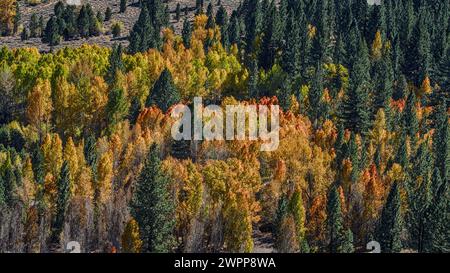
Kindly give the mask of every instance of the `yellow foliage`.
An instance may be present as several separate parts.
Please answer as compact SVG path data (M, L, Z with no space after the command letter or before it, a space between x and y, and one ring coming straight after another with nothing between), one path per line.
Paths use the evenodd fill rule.
M375 60L379 60L382 56L383 42L381 36L381 32L378 30L375 35L375 38L373 42L371 50L372 50L372 58Z
M133 219L132 219L130 220L129 220L126 226L121 238L122 242L122 252L127 253L140 253L142 248L142 242L140 238L139 231L139 227L137 222Z
M114 173L113 170L113 157L112 152L107 152L102 155L99 161L97 170L98 174L98 180L96 184L97 188L96 190L99 192L99 201L104 204L110 200L112 189L112 181Z

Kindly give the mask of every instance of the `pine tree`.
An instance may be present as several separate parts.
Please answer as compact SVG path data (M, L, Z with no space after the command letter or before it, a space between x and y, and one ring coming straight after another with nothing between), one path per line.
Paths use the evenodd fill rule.
M96 18L98 22L104 22L105 20L102 12L101 11L97 11Z
M280 14L278 12L274 2L272 1L268 9L266 18L268 22L265 28L262 40L261 49L259 60L260 60L261 67L267 70L271 68L275 62L275 59L283 37L283 33L281 31L281 23L279 18Z
M430 179L432 166L431 164L432 160L431 155L426 142L424 142L420 145L413 162L414 167L411 171L412 180L413 182L409 199L409 207L408 220L407 222L411 239L410 242L411 246L420 252L424 252L425 232L427 225L426 219L425 217L431 201L431 183Z
M112 133L115 126L119 123L126 117L128 113L129 105L126 97L122 88L113 88L108 95L108 101L106 107L106 115L108 127L107 129L110 135Z
M39 23L37 15L34 12L31 16L30 21L30 27L29 25L30 32L30 36L31 38L35 38L40 36L39 33L40 32L39 27Z
M92 168L92 170L94 173L93 177L95 178L95 174L97 167L98 161L98 157L96 143L95 135L89 135L86 139L84 143L83 152L84 152L84 156L88 165Z
M60 176L57 183L57 191L56 210L56 214L52 222L51 228L51 232L50 243L53 248L57 248L60 243L60 237L62 232L64 228L64 224L66 215L66 211L69 203L70 195L70 174L68 162L64 160L61 170Z
M171 252L174 240L173 232L175 223L174 218L174 203L170 195L169 187L170 182L169 178L165 175L161 169L161 161L159 157L159 150L156 144L152 144L148 153L147 157L136 186L131 206L131 213L138 223L142 242L142 248L143 252Z
M52 47L58 45L60 42L59 27L58 29L57 19L53 16L52 16L47 23L44 34L43 41L43 42L47 43Z
M374 5L371 12L370 17L368 21L368 25L366 33L366 41L373 41L374 39L374 35L379 31L383 40L386 38L387 27L386 22L386 14L385 3L383 3L379 5Z
M120 13L122 13L126 12L127 6L127 0L120 0Z
M230 25L228 29L228 31L229 43L232 45L236 44L239 47L241 43L241 27L240 23L239 18L236 12L233 12L231 17L230 20Z
M82 38L86 38L90 36L90 21L88 7L83 5L80 10L79 15L77 19L78 30L79 34Z
M117 72L123 72L124 68L124 65L122 59L122 45L120 44L114 44L110 55L109 58L109 65L106 77L105 77L108 84L112 85L115 81Z
M176 10L175 20L178 22L180 21L181 17L181 7L180 3L177 3Z
M291 10L289 13L288 21L287 30L285 38L285 46L283 50L282 60L281 61L281 65L284 71L289 74L293 78L299 77L301 67L300 52L300 33L299 24L295 21L294 12Z
M408 46L407 54L405 56L405 65L404 69L409 79L414 82L415 86L419 86L426 76L430 76L431 64L431 59L430 50L431 45L430 36L426 24L426 17L430 15L422 10L419 18L416 24Z
M168 112L169 108L176 104L181 100L179 92L173 81L172 76L169 70L165 68L156 82L153 87L148 98L147 97L146 107L150 106L155 105L159 108L164 112Z
M394 100L405 99L408 97L408 86L406 78L402 73L401 75L397 75L397 79L398 79L393 92L393 98Z
M444 181L441 178L439 169L435 168L432 178L432 191L433 191L431 203L426 213L426 228L424 232L424 243L423 250L424 252L443 253L448 253L450 247L449 238L450 238L448 217L449 205L450 205L448 180Z
M416 100L415 93L411 92L407 100L405 109L403 115L402 125L407 134L410 138L414 147L417 140L417 135L419 131L419 123L417 117Z
M345 234L344 221L342 212L341 203L340 197L336 186L332 186L328 196L327 207L327 230L329 243L328 246L328 251L331 253L336 253L343 252L345 244Z
M65 40L69 40L74 38L78 33L77 24L77 20L75 16L75 7L73 6L67 6L64 11L63 14L63 18L65 27L63 33Z
M220 6L216 14L216 16L215 21L218 26L223 27L227 25L228 25L228 14L226 10L223 6Z
M324 113L323 101L322 100L324 88L323 85L323 67L320 62L317 66L315 76L310 88L308 97L310 109L309 110L309 115L315 129L319 124L320 118L325 115L326 117L326 113Z
M369 71L370 61L369 63L368 50L364 41L361 40L359 49L357 53L356 62L353 66L350 78L350 86L345 100L342 106L341 115L346 128L361 134L365 135L370 127L369 94L371 87L371 81Z
M15 6L14 24L13 28L13 32L16 33L18 32L21 21L21 14L19 1L16 1Z
M30 36L28 28L24 27L26 28L23 28L21 35L21 40L24 41L28 40Z
M183 25L182 34L182 39L185 47L188 48L190 47L190 42L192 34L192 30L191 25L187 18L184 21Z
M390 253L397 253L401 251L402 247L401 237L403 221L402 220L401 204L400 195L400 186L395 181L391 188L391 189L381 213L381 218L379 223L377 235L377 239L380 243L383 252Z
M252 98L259 99L260 95L262 95L258 92L260 92L258 84L259 78L259 70L258 63L256 59L252 59L249 69L250 71L250 75L248 81L248 90L249 98Z
M450 75L450 41L444 56L442 58L438 64L436 73L436 77L435 77L440 87L440 91L439 93L435 95L436 99L436 101L443 100L447 103L446 104L447 108L450 107L450 77L447 75Z
M292 86L292 82L289 76L287 74L282 84L282 86L278 93L278 98L280 105L280 106L284 111L288 111L290 109L291 105L291 98L293 90Z
M196 15L203 14L204 2L203 0L196 0L196 7L195 5L196 11Z
M409 162L408 147L407 138L405 133L402 133L400 139L400 144L395 157L395 162L399 164L402 168L403 170L407 171L408 169Z
M112 16L112 11L110 7L107 7L105 12L105 16L104 20L107 22L111 20Z
M130 39L129 37L130 44L128 50L131 53L144 52L151 48L159 48L161 41L160 34L155 28L149 13L145 5L141 10L140 15L131 32L130 33Z
M222 6L220 6L216 14L215 23L220 27L221 31L222 44L226 50L230 46L228 29L229 27L229 22L228 15L226 9Z
M344 240L341 247L341 252L344 253L353 253L354 251L353 233L352 232L349 228L345 233L344 237Z
M246 52L249 54L255 51L254 45L256 38L260 34L262 25L262 17L261 4L259 0L248 0L248 4L245 16L245 28L246 38L245 36Z
M317 1L316 4L316 9L313 18L313 24L317 30L313 42L311 50L311 54L314 62L319 62L324 63L330 61L331 51L330 53L331 38L330 19L328 15L328 6L330 1Z
M445 101L441 101L439 105L435 107L434 119L433 123L434 123L435 132L433 136L433 149L435 158L434 161L436 166L440 172L440 176L446 181L450 181L450 133L449 118Z
M206 14L208 18L206 26L207 29L211 29L215 27L215 19L213 7L212 3L211 1L208 5L207 9L207 13Z

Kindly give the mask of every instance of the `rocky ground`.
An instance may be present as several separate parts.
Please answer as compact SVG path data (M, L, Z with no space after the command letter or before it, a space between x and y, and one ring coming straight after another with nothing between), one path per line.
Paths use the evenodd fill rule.
M56 49L68 46L79 46L84 43L95 44L106 46L110 46L115 43L119 42L125 45L128 43L127 38L132 27L138 18L139 14L138 0L128 0L129 4L125 13L120 13L119 0L79 0L84 4L90 3L95 12L100 11L105 12L108 6L113 11L112 19L108 22L104 22L104 34L100 36L87 39L81 39L69 41L63 41ZM20 1L20 7L23 26L28 26L32 14L35 13L39 16L43 14L45 23L53 13L54 5L60 0L48 0L47 2L33 6L26 4L25 1ZM48 45L42 43L40 39L36 38L25 41L21 41L20 34L14 36L4 37L0 37L0 46L4 45L11 48L24 47L36 47L41 51L49 51L50 49ZM171 23L177 32L181 32L182 23L187 16L182 12L181 20L178 22L174 19L177 3L180 3L182 9L187 6L189 11L188 18L192 19L195 12L195 4L196 0L169 0L168 3L171 13ZM120 21L124 27L120 38L113 38L110 33L112 23ZM230 12L239 5L239 0L221 0L222 5ZM218 0L205 0L205 10L210 1L212 1L216 11Z

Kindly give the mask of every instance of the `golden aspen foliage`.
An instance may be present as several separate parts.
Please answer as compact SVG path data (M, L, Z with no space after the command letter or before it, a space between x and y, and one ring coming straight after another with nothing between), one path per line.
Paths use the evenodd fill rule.
M2 0L0 3L0 34L4 33L8 35L12 32L13 28L14 21L14 17L16 12L16 0Z
M424 96L430 95L433 91L433 89L431 85L430 79L427 75L422 82L422 83L420 87L418 97L421 98Z
M114 175L113 164L113 155L111 151L105 153L101 156L99 161L97 170L98 180L96 184L97 189L96 189L99 193L99 201L103 204L109 201L111 197L112 189L112 180Z
M26 115L29 123L40 132L43 128L43 126L48 124L51 117L51 113L53 109L51 97L51 88L49 80L40 80L40 78L34 87L28 97L28 104L26 112Z
M44 169L47 174L51 174L55 178L59 177L60 170L62 166L63 162L63 147L61 139L58 134L47 134L45 138L41 147L44 159Z
M64 160L68 162L70 173L70 186L71 196L84 197L88 198L92 198L93 194L91 176L91 170L86 164L83 151L81 145L77 147L70 136L64 149Z
M138 223L137 223L133 218L128 221L124 231L121 238L122 246L122 252L125 253L140 253L142 248L142 242L140 238L139 229Z
M381 36L381 32L378 30L375 35L375 38L372 44L371 51L373 60L378 60L382 57L383 43Z
M34 200L37 189L37 185L35 181L32 166L31 158L27 157L23 165L22 170L22 186L19 190L19 194L20 198L28 208L31 205Z

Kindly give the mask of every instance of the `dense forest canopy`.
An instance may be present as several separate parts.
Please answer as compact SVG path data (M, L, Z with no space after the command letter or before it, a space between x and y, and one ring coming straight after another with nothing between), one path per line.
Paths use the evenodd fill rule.
M245 252L260 251L258 236L266 232L271 239L271 252L365 252L368 241L380 242L382 252L449 252L450 108L450 0L382 0L378 6L355 0L244 0L231 14L217 1L197 1L194 21L187 20L178 7L175 15L184 21L180 36L171 29L168 9L162 0L141 0L139 16L129 35L127 48L118 43L111 48L91 45L41 52L34 48L0 48L0 247L0 252L64 252L68 241L79 241L83 252ZM207 103L222 105L280 105L280 146L275 152L260 152L258 141L174 141L170 133L174 120L170 114L172 107L181 102L190 105L198 95ZM42 31L42 41L51 45L80 36L96 35L100 20L90 6L74 7L60 3ZM0 2L0 32L4 35L14 34L18 19L14 0Z

